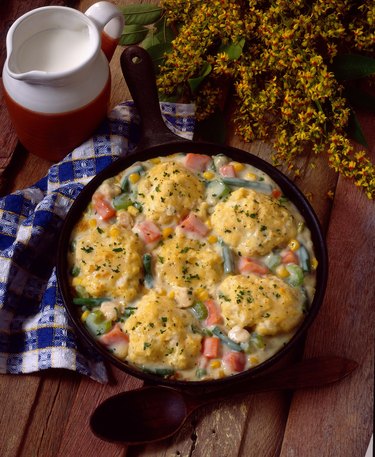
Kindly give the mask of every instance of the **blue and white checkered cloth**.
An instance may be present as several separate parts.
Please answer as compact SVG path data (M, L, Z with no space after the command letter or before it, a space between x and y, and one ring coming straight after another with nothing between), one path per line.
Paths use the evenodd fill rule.
M63 220L71 205L86 183L121 154L125 154L136 146L139 136L139 119L132 102L125 102L114 109L92 138L76 149L60 162L52 166L46 176L31 187L0 198L0 373L28 373L51 368L64 368L74 370L101 382L107 381L107 372L102 360L77 339L66 312L57 284L55 269L56 246ZM181 136L192 139L194 127L194 105L161 103L162 116L170 129Z

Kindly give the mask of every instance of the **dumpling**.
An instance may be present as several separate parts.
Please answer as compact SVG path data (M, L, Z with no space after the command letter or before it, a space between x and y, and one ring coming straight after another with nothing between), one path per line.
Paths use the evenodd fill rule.
M219 287L218 300L220 304L225 325L229 328L236 326L247 327L264 336L290 332L303 320L303 309L304 297L299 288L294 288L275 276L260 277L252 273L247 276L237 275L227 277Z
M222 240L242 255L265 255L271 251L274 247L285 245L288 241L296 236L297 230L297 225L295 220L291 213L276 200L267 195L256 192L250 189L240 188L232 193L230 197L225 201L217 204L212 214L211 219L212 228Z
M190 311L177 308L173 299L156 293L152 290L139 301L135 313L128 318L123 325L123 329L129 336L129 343L127 360L138 365L148 365L165 366L177 369L187 369L193 366L201 350L201 335L192 332L192 325L198 325Z
M161 246L155 252L155 265L156 275L161 285L166 284L193 289L200 288L204 288L210 291L220 279L223 273L223 262L220 254L216 252L209 243L195 239L188 238L182 235L177 235L172 238L165 240Z
M159 163L151 168L139 182L137 199L142 204L145 217L159 224L169 224L178 222L200 203L204 194L204 186L197 176L187 169L182 165L172 161Z
M91 224L83 219L73 234L75 241L75 250L72 257L74 267L78 273L72 280L72 285L83 287L88 294L95 297L105 297L120 298L130 302L138 293L143 272L142 267L142 248L138 237L130 230L114 224L88 230L84 230L85 226Z

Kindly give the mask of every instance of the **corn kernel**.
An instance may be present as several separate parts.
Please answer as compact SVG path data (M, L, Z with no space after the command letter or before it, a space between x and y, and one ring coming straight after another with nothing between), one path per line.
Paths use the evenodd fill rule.
M218 372L218 376L219 378L223 378L225 377L225 373L223 369L220 369Z
M89 221L89 225L91 228L95 228L97 226L97 222L96 219L90 219Z
M244 164L237 162L233 162L232 165L235 171L238 172L242 171L245 167Z
M81 316L81 321L84 322L87 318L90 313L87 309Z
M214 178L215 174L211 171L204 171L202 175L206 180L210 180Z
M175 293L173 290L169 292L168 295L169 298L174 299L175 297Z
M163 229L162 232L163 239L165 239L169 237L174 231L175 230L171 227L167 227Z
M215 244L218 240L218 238L214 235L210 235L207 239L207 241L211 244Z
M314 257L311 261L311 268L314 270L316 270L318 265L318 262L316 258Z
M120 231L118 227L114 226L111 226L109 231L110 235L112 238L116 238L120 235Z
M159 164L161 162L160 158L157 157L155 158L150 159L150 161L154 164Z
M250 356L249 359L249 361L251 365L255 365L259 363L259 361L258 357L254 356Z
M285 278L289 276L289 272L288 271L284 265L278 265L275 270L276 274L279 278Z
M133 184L134 184L139 181L140 177L141 176L137 173L131 173L128 178L129 182Z
M219 368L221 367L221 363L220 360L212 360L210 363L210 367L214 369Z
M211 219L210 221L210 219L206 219L204 222L206 226L210 229L212 229Z
M247 177L248 180L252 181L256 181L257 179L257 175L253 173L249 172L251 173L248 173L246 177Z
M204 301L209 299L209 294L207 290L203 288L198 288L195 293L196 298L199 300Z
M159 292L160 295L162 296L166 296L167 294L167 293L165 289L161 289Z
M74 286L78 286L82 285L82 278L78 277L74 277L72 281L72 285Z
M136 216L138 213L139 212L137 208L132 205L131 205L127 208L128 214L129 212L132 216Z
M291 240L288 244L288 246L292 252L297 251L300 247L300 242L299 244L298 240L295 239Z

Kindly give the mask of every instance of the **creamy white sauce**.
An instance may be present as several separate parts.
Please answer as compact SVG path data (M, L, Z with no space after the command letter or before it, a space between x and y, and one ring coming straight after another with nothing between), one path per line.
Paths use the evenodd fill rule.
M216 300L216 304L220 304L220 286L228 274L223 273L218 277L212 276L213 265L201 273L202 283L196 282L197 273L189 256L184 257L179 254L191 252L192 248L185 245L183 239L201 242L201 252L207 249L215 253L221 264L222 246L219 239L213 241L210 237L216 237L215 229L210 226L211 216L217 204L228 199L238 187L233 187L231 193L221 198L210 197L208 204L204 202L207 196L207 185L215 179L221 180L221 176L216 168L208 167L206 176L203 171L194 171L194 175L204 184L203 201L190 211L199 217L209 229L207 234L201 235L181 229L181 222L176 215L176 221L165 223L156 223L156 228L161 232L158 240L143 244L143 252L152 255L152 265L153 283L150 290L157 292L162 297L171 297L175 302L176 309L183 309L197 317L191 307L198 301ZM173 368L178 379L194 380L201 379L215 379L237 373L226 357L233 350L221 340L221 348L218 357L208 358L200 353L196 355L195 366L176 370L165 362L151 359L144 367L152 370ZM260 337L253 328L242 329L242 338L247 334L252 336L248 342L240 340L237 344L242 344L245 361L244 370L256 366L269 358L282 348L290 339L299 325L287 331L280 330L275 334L267 333ZM128 210L120 209L110 220L105 220L96 212L94 204L85 211L83 219L87 221L85 230L78 230L73 233L73 240L79 241L85 239L89 243L90 231L100 232L116 224L141 236L140 226L146 219L145 212L129 208ZM302 227L296 234L296 241L307 249L311 264L315 257L309 229L304 226L302 217L292 203L281 196L276 196L274 200L292 215L297 225ZM277 186L264 172L244 163L236 172L236 178L250 180L259 184L258 194L270 195L274 190L279 191ZM156 164L171 161L181 164L185 162L185 154L178 154L173 156L163 157L156 161L146 161L133 182L128 182L124 194L136 203L139 198L138 191L139 184ZM118 319L113 321L113 325L123 326L126 321L126 309L136 309L149 288L145 281L145 288L141 288L133 300L127 301L115 295L116 307L119 314ZM129 171L125 170L118 175L105 181L97 190L97 194L101 194L111 204L113 197L118 198L120 186L128 179ZM176 239L180 243L175 261L176 250L171 253L176 273L163 277L162 268L168 261L168 252L162 251L161 247ZM313 266L310 273L305 273L303 281L298 287L302 287L311 304L315 290L315 274ZM181 286L173 283L178 277L179 262L189 268L186 272L187 282ZM168 203L160 193L159 185L153 191L154 198L149 199L149 203L157 208L159 202ZM229 275L248 275L239 271L239 261L242 256L231 246L235 262L234 269ZM83 256L85 262L89 262L94 252L70 254L70 263L73 268L77 258ZM280 257L289 250L286 240L282 246L276 246L270 253ZM269 272L260 276L276 283L276 267L269 267ZM201 331L212 331L216 325L208 325L205 320L197 321ZM219 326L228 336L241 333L241 328L232 333L223 320ZM115 354L121 352L123 361L128 359L123 349L116 351L116 344L106 346ZM266 332L276 324L267 319L262 325ZM124 210L133 223L121 224ZM267 264L266 255L254 257L263 265ZM197 264L204 264L205 259L198 257L194 258ZM128 266L124 266L123 278L129 275ZM148 350L152 343L151 339L145 343L144 350ZM81 282L78 274L78 280L72 279L73 287ZM285 283L286 289L290 286L288 279L280 277ZM154 323L142 322L146 329L151 324L154 330ZM198 299L203 290L209 297ZM220 163L232 162L220 157ZM170 235L165 236L165 230L170 230ZM245 214L239 212L239 217L245 218ZM107 312L107 302L102 309ZM166 173L163 179L169 179ZM138 363L143 368L145 363ZM263 184L268 186L265 191ZM114 250L120 247L114 245ZM134 165L130 170L134 172ZM175 208L178 215L179 208ZM236 343L235 337L231 341ZM259 289L264 289L260 284Z

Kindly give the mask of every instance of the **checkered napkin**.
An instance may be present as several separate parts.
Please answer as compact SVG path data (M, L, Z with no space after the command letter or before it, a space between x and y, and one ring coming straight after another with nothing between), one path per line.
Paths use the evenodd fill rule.
M28 373L51 368L64 368L74 370L101 382L107 381L106 369L101 359L77 339L64 307L57 283L55 268L57 242L64 217L75 199L88 181L122 154L126 154L135 147L139 138L139 119L132 102L125 102L114 109L92 138L77 148L58 164L52 166L46 176L31 187L0 198L0 373ZM170 129L181 136L192 139L194 125L194 105L160 103L164 120Z

